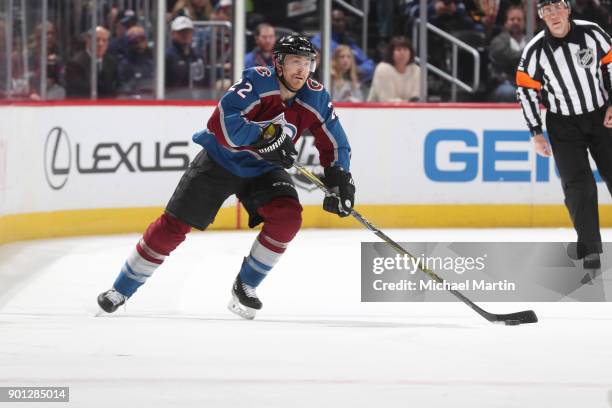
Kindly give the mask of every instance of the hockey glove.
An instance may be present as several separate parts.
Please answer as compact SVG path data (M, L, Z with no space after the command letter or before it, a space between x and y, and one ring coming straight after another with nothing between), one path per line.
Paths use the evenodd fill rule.
M346 172L340 167L328 167L324 169L325 175L323 181L327 187L331 194L326 194L323 204L323 210L339 215L341 217L346 217L350 214L354 204L355 188L353 179L350 173Z
M282 127L277 125L271 124L262 131L262 139L253 145L256 151L263 159L272 164L280 166L287 169L291 167L295 160L294 156L298 154L290 137L284 132Z

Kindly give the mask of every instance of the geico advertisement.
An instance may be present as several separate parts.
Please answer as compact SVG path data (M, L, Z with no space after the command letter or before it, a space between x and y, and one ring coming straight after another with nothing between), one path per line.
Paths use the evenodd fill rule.
M553 158L540 157L535 152L520 109L398 109L373 110L359 109L339 109L338 113L351 140L353 169L358 201L371 203L440 204L563 204L563 195L559 177ZM594 175L600 189L600 202L609 204L612 200L596 169ZM591 158L592 168L596 168Z

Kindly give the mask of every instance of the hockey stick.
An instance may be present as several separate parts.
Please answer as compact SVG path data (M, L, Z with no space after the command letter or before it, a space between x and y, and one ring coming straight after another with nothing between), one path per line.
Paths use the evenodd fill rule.
M536 323L538 319L534 311L529 310L506 314L496 314L488 312L481 308L460 292L449 288L448 291L480 315L490 322L495 323L503 323L507 325L517 325L529 323ZM354 209L351 209L351 215L364 226L401 254L404 254L414 260L416 258L396 242L390 238L370 222ZM293 167L312 182L325 193L329 195L333 195L319 178L307 169L298 163L294 163ZM418 268L436 282L444 284L444 280L432 270L424 267L419 259Z

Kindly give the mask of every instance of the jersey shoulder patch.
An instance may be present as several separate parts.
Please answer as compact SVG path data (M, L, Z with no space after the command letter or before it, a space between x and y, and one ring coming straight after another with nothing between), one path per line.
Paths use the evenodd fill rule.
M257 94L261 95L270 92L275 91L279 91L279 89L277 81L273 71L270 67L253 67L243 71L243 78L249 81L253 86Z
M306 82L306 86L311 90L317 92L319 92L323 90L324 88L322 84L315 80L311 78L308 78Z

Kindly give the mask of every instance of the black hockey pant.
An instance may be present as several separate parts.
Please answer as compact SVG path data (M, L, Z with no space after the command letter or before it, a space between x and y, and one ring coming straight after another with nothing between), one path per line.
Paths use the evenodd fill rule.
M590 165L587 150L591 153L600 174L612 195L612 130L604 127L603 123L606 106L593 112L580 115L566 116L548 112L546 118L547 129L556 165L559 171L565 198L565 203L578 236L578 252L580 256L590 253L601 252L601 237L599 227L599 221L597 187Z

